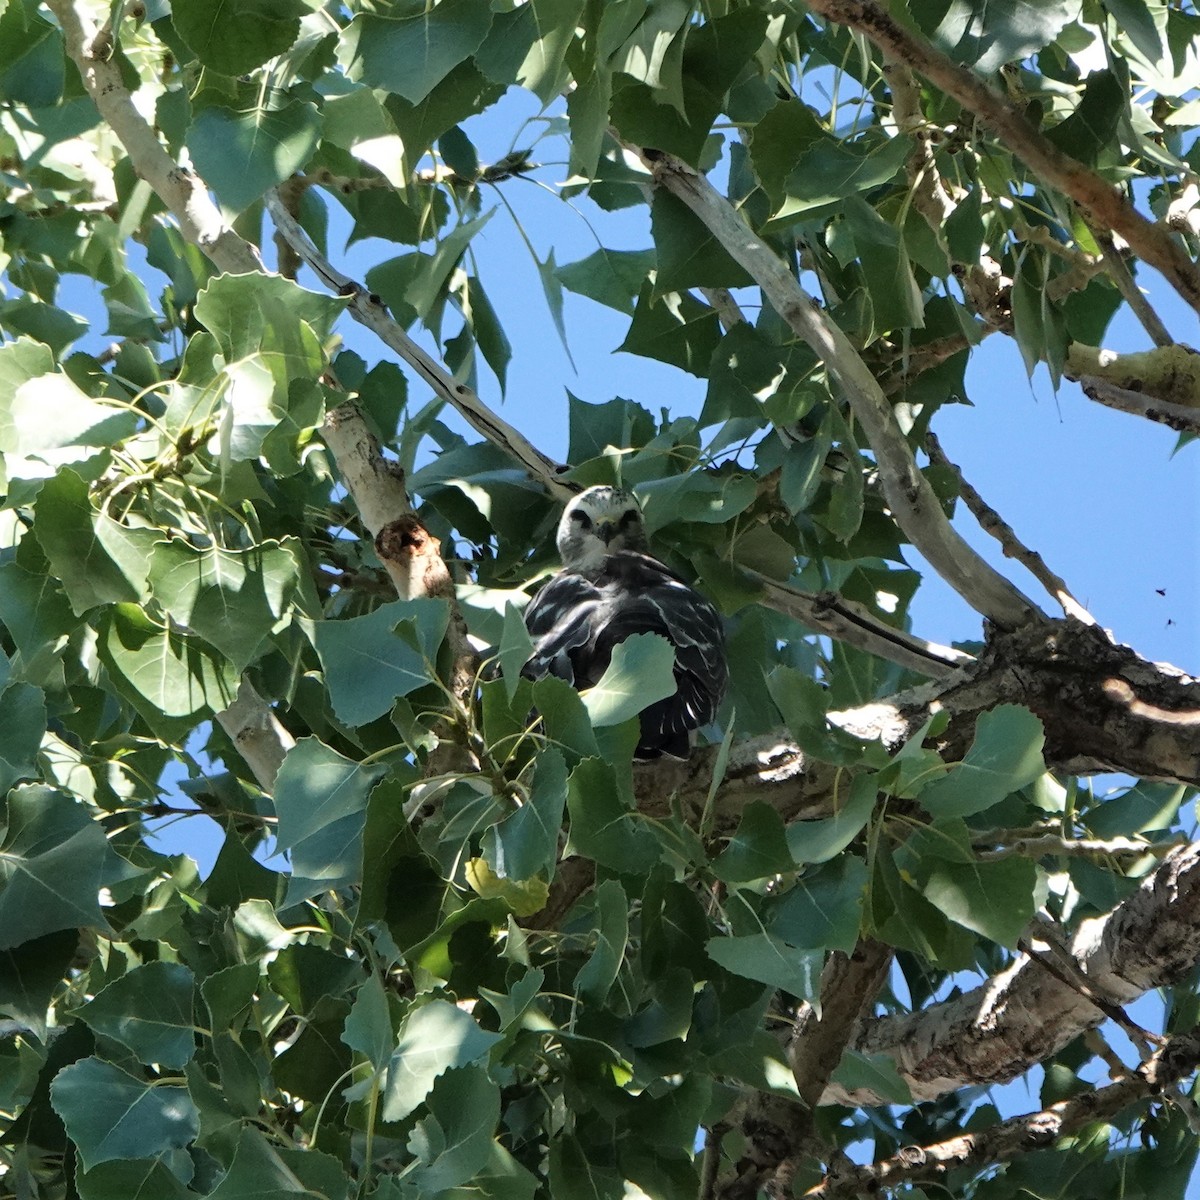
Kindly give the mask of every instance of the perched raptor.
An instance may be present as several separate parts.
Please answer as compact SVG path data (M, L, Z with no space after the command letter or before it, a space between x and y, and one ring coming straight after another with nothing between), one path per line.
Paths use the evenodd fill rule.
M522 673L535 679L551 673L582 690L596 685L608 666L615 646L633 634L650 632L664 636L674 646L676 693L641 711L641 735L634 757L645 761L665 754L682 758L689 752L688 732L712 721L725 689L728 675L722 626L715 610L707 600L650 554L641 512L633 493L608 486L592 486L573 499L564 511L556 538L564 569L542 588L525 611L525 622L535 648Z

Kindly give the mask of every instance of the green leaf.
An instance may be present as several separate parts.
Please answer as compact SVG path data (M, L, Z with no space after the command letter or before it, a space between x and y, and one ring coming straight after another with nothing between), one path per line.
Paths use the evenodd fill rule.
M871 304L873 333L878 336L895 329L924 328L923 298L915 279L900 232L856 194L845 198L842 209L852 234Z
M417 1123L409 1139L408 1149L417 1156L417 1162L408 1175L420 1196L430 1196L467 1183L484 1167L491 1155L492 1139L500 1117L501 1105L500 1091L481 1066L465 1066L449 1070L436 1081L428 1101L429 1116Z
M372 973L359 988L351 1011L346 1019L342 1040L352 1049L365 1056L377 1073L386 1067L395 1046L395 1036L392 1028L387 994L378 975Z
M945 776L928 784L918 793L921 804L936 818L969 816L981 812L1040 777L1046 771L1042 755L1045 738L1041 721L1026 709L1012 705L1001 705L983 714L977 722L974 740L964 759Z
M868 882L868 871L862 859L852 854L841 854L819 870L801 876L792 889L769 905L768 931L798 949L825 949L851 953L859 937L864 899Z
M100 604L141 601L147 596L148 555L152 545L163 537L157 530L127 528L92 508L85 481L68 467L43 485L35 506L35 534L46 555L55 576L60 580L77 616Z
M178 625L194 631L223 653L240 673L252 660L270 633L273 624L283 615L286 600L298 585L302 559L293 538L285 545L273 541L242 550L227 550L218 546L196 547L176 537L154 545L148 580L152 594Z
M22 381L10 393L0 388L0 447L10 480L39 480L52 478L61 467L85 463L111 447L123 443L137 428L137 415L129 410L88 396L72 380L62 373L48 373ZM22 361L32 366L33 355L25 352L23 359L9 360L7 372L0 367L0 384L4 375L19 374Z
M288 853L293 867L284 907L321 893L359 882L362 863L362 838L369 793L387 769L381 764L368 767L340 755L313 737L302 739L286 755L276 778L274 800L279 819L277 834L279 849Z
M45 696L42 689L26 683L16 683L5 688L0 686L0 708L4 713L5 722L3 739L0 743L0 794L5 793L19 780L38 776L37 755L47 728Z
M171 1171L163 1159L142 1159L115 1160L101 1163L77 1175L76 1182L80 1200L188 1200L197 1194L189 1189Z
M1148 62L1155 62L1163 53L1162 38L1153 16L1145 0L1105 0L1104 6L1115 19L1119 31L1127 37Z
M439 1076L451 1069L465 1067L482 1059L500 1038L499 1034L484 1031L470 1015L446 1001L434 999L409 1011L400 1028L396 1048L392 1053L382 1107L383 1120L400 1121L425 1101Z
M1072 158L1093 167L1111 145L1123 120L1128 117L1128 86L1119 81L1112 70L1093 71L1088 77L1083 94L1074 112L1062 122L1046 132L1047 139Z
M662 635L646 633L632 635L614 648L610 664L597 684L581 695L594 727L601 727L620 724L632 718L650 705L676 692L677 686L674 674L675 654L671 643Z
M245 74L290 48L300 31L300 19L308 10L308 5L299 0L242 0L233 7L220 0L189 0L172 11L172 20L180 35L203 65L222 75L235 76Z
M10 949L35 938L61 930L82 927L107 929L98 903L102 869L109 853L104 831L81 805L61 792L39 785L14 788L8 795L6 832L0 847L0 950Z
M449 607L445 600L425 598L387 603L366 616L338 621L322 621L315 625L315 644L323 666L331 703L339 719L353 726L362 725L388 712L397 697L406 695L430 682L433 675L433 664L449 619Z
M595 1154L587 1152L575 1137L561 1132L550 1142L549 1167L550 1194L558 1200L621 1200L627 1193L622 1174L597 1159Z
M906 135L885 138L865 137L855 142L843 142L828 138L815 142L797 156L786 184L786 198L773 217L770 227L792 223L829 204L866 193L890 181L903 167L911 152L911 141Z
M712 959L732 973L788 992L801 999L812 1001L818 999L820 978L824 956L823 951L800 951L792 948L778 938L766 933L710 938L704 946Z
M238 686L238 675L229 662L172 629L154 622L133 604L119 604L111 607L100 625L98 648L100 657L111 676L149 726L169 741L180 734L200 714L225 708L234 699Z
M742 883L762 879L793 870L795 865L788 848L784 823L776 810L764 802L751 802L743 811L737 831L722 852L712 863L713 874L727 883Z
M865 1054L847 1047L830 1079L848 1091L864 1090L888 1103L901 1104L913 1104L913 1099L908 1084L898 1072L895 1060L884 1054Z
M566 755L569 763L574 764L581 758L600 757L600 747L587 710L579 693L566 681L548 675L532 684L532 698L548 742Z
M53 995L67 975L79 943L78 933L73 927L25 941L15 947L0 950L0 1012L17 1021L39 1039L46 1041L47 1011Z
M538 755L528 797L520 807L488 830L484 838L485 857L497 876L519 881L542 875L549 879L553 874L568 788L567 766L563 755L552 747Z
M199 172L216 195L224 213L232 217L242 212L266 193L306 165L319 141L321 128L321 115L313 103L293 99L274 111L258 106L241 111L222 106L205 107L193 118L185 142Z
M77 1010L77 1015L91 1026L96 1033L113 1038L129 1049L143 1063L178 1068L186 1064L196 1051L193 1011L194 976L185 965L166 962L150 962L113 981L92 1000Z
M661 852L659 844L642 819L623 802L620 795L615 770L610 764L590 757L580 763L570 775L568 795L570 818L570 837L564 856L581 855L621 873L642 873L649 870L659 859Z
M735 261L710 231L682 200L660 187L652 194L651 223L656 253L655 295L683 291L693 287L742 287L752 283L745 269Z
M620 350L665 362L700 377L707 376L710 361L721 337L719 318L714 310L685 293L672 293L656 297L654 285L646 280L639 294L632 322Z
M632 401L618 398L602 403L589 403L568 392L568 419L569 439L568 462L580 464L592 459L604 457L613 449L620 450L642 447L654 437L655 423L650 413L642 406Z
M499 318L479 279L472 274L467 281L467 308L466 315L485 360L496 375L502 397L505 391L507 368L512 356L512 349Z
M594 894L592 923L596 936L596 942L588 961L580 968L575 980L575 990L581 999L599 1007L603 1005L617 976L626 953L629 934L629 903L625 891L616 880L607 880L599 885Z
M471 56L481 45L491 26L492 11L472 0L443 0L438 4L395 16L376 13L357 13L343 34L338 50L339 59L350 78L397 94L413 104L419 104L450 71Z
M1036 890L1038 876L1036 864L1028 860L1014 857L995 861L963 864L931 859L932 869L921 890L925 897L951 920L1010 949L1015 949L1019 938L1039 906Z
M569 290L627 315L634 313L634 302L648 275L655 268L656 256L653 250L631 251L606 249L602 247L582 260L557 267L556 274L561 284ZM581 461L571 455L571 462Z
M208 1200L264 1200L287 1196L310 1197L314 1200L340 1200L347 1195L348 1182L337 1161L330 1156L313 1150L295 1151L277 1149L253 1126L242 1129L229 1169L214 1190L208 1193Z
M527 631L521 611L510 601L505 604L503 631L498 653L506 692L511 702L519 684L522 669L533 653L534 644Z
M878 789L874 775L863 774L856 777L840 807L831 818L812 821L797 821L788 826L787 835L790 852L797 863L822 863L837 856L864 828L874 809L878 796Z
M156 1086L131 1076L110 1063L91 1057L77 1062L60 1071L51 1087L51 1103L62 1120L85 1170L108 1161L131 1158L157 1158L190 1144L199 1133L199 1113L184 1087Z
M968 65L979 74L987 76L1006 63L1029 58L1050 44L1067 24L1075 20L1079 13L1079 0L1014 0L1002 6L978 5L971 0L952 0L932 38L935 43L958 61Z

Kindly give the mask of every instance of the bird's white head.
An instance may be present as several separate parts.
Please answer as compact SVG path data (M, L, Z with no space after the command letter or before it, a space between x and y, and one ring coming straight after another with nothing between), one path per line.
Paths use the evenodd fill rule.
M599 568L606 556L621 551L648 552L648 544L640 506L632 493L623 489L602 485L588 488L577 496L567 505L558 528L557 544L564 567L571 571L585 572Z

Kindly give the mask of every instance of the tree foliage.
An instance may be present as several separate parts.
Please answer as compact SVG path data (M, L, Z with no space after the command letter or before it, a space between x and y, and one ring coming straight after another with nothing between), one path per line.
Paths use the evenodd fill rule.
M985 337L1012 338L1026 362L1106 403L1193 435L1200 403L1195 362L1138 287L1150 275L1198 310L1195 13L1178 2L901 0L615 0L161 1L0 0L0 795L0 1192L27 1197L623 1197L839 1195L938 1178L964 1196L1181 1195L1193 1162L1198 854L1179 840L1179 810L1199 781L1196 683L1111 642L1060 581L960 477L934 438L941 407L967 399L966 362ZM597 481L636 488L658 553L717 602L727 622L731 694L688 764L632 765L636 705L664 674L658 645L630 643L592 694L518 674L530 646L518 610L553 563L553 532L563 499ZM564 291L625 315L624 350L704 380L703 408L690 416L640 400L570 401L567 461L558 463L478 396L504 391L515 321L564 335ZM585 209L640 213L644 245L537 263L547 307L499 316L473 251L520 203L526 175ZM982 617L978 643L949 649L911 629L915 549ZM517 88L536 95L546 114L501 162L481 162L471 125ZM968 548L947 519L963 503L1032 571L1050 599L1032 599ZM155 847L155 819L205 813L224 833L212 871ZM986 1088L1042 1064L1037 1114L1000 1113ZM1128 305L1151 349L1125 358L1099 353L1111 319ZM1168 988L1161 1029L1142 1031L1121 1008L1152 987ZM364 280L340 273L346 238L380 248ZM1102 805L1085 778L1104 769L1132 778ZM91 324L70 308L88 279L104 312ZM351 320L371 331L372 358L341 346Z

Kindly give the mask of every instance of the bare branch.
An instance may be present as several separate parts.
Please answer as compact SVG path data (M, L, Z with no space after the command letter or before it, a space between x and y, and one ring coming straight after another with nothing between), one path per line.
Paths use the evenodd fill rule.
M961 651L924 640L885 624L864 608L831 592L812 594L801 591L755 571L747 570L746 574L762 588L761 603L795 618L819 633L849 644L931 678L944 678L956 668L972 661L971 656Z
M916 32L900 24L872 0L809 0L809 8L832 22L847 25L869 38L888 56L906 63L954 99L970 114L995 133L1041 180L1073 199L1092 228L1113 231L1125 239L1136 255L1161 273L1189 305L1200 313L1200 271L1168 229L1141 216L1122 191L1058 148L1030 125L1022 112L972 71L956 64Z
M822 1183L804 1193L806 1200L833 1200L871 1194L909 1182L943 1177L950 1169L980 1167L1009 1160L1032 1149L1048 1147L1055 1141L1095 1122L1109 1120L1130 1105L1158 1097L1191 1074L1200 1063L1200 1033L1194 1030L1174 1037L1132 1073L1108 1086L1085 1092L1038 1112L1016 1116L985 1129L924 1147L911 1146L880 1162L860 1167L846 1163L828 1174Z
M722 287L700 288L705 298L713 309L717 312L723 330L727 331L739 324L745 323L746 319L735 299L728 289Z
M280 233L328 288L349 299L348 309L353 317L372 331L414 369L436 394L454 407L477 432L505 452L556 498L564 500L574 496L576 489L562 480L560 465L538 450L515 428L494 414L469 387L457 382L388 315L382 302L358 283L334 268L315 246L273 191L266 196L266 205Z
M921 474L885 396L858 352L839 328L825 317L812 297L805 293L787 265L762 243L708 180L678 159L659 151L640 151L658 183L683 200L730 253L750 273L786 323L816 351L839 384L874 453L887 503L906 536L946 581L976 609L1002 628L1013 628L1041 615L1033 602L983 560L952 528L925 477Z
M1123 388L1096 377L1084 375L1078 381L1083 392L1087 397L1112 408L1162 424L1178 432L1200 435L1200 409L1161 400L1156 397Z
M1024 545L1014 531L965 479L959 467L947 458L935 434L929 432L926 436L926 449L931 461L951 471L957 477L959 494L983 531L998 541L1006 557L1012 558L1026 568L1059 603L1066 615L1087 624L1095 624L1094 618L1074 597L1061 577L1050 570L1040 554Z

